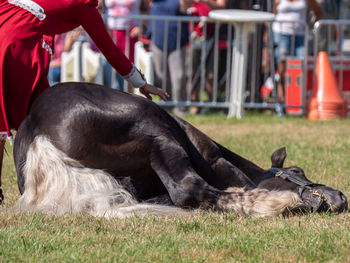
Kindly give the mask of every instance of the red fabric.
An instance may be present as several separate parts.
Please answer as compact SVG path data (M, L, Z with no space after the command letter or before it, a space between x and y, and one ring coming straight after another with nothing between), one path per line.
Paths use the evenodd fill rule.
M192 7L195 8L196 12L195 13L196 15L202 17L202 16L207 17L208 17L209 13L211 10L211 9L207 4L200 2L196 2L192 4Z
M76 27L82 25L112 66L122 75L126 75L132 70L132 65L120 49L116 47L108 33L101 17L96 8L98 0L57 0L53 1L41 0L33 0L44 9L46 15L46 19L41 21L29 12L21 8L8 3L7 0L0 0L0 93L0 131L7 131L10 136L10 128L17 129L27 114L31 104L38 95L43 91L49 87L47 76L51 56L47 50L43 48L43 40L53 48L53 41L54 35L72 30Z
M196 2L192 4L192 7L194 11L191 15L195 16L204 17L208 17L209 13L211 10L211 9L207 4L200 2ZM208 37L213 35L215 28L215 24L211 23L208 23L207 25L207 29L206 36ZM198 34L196 35L202 36L203 34L203 26L200 24L202 23L197 23L194 28L193 31L194 31Z

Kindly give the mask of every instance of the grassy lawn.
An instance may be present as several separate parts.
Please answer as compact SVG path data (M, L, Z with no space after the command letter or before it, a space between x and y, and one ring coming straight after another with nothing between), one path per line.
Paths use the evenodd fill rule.
M227 214L199 211L186 218L177 217L161 218L152 216L123 219L110 219L96 218L86 215L68 215L59 217L52 215L17 213L8 209L14 206L19 197L12 155L12 147L8 145L3 170L3 187L6 199L0 211L0 262L350 262L350 214L332 215L325 214L270 218L241 218L233 213ZM250 114L242 120L228 119L223 115L190 116L186 119L220 143L237 153L265 168L270 168L270 157L273 151L286 145L288 155L285 166L297 165L303 168L307 176L312 180L341 190L350 198L350 120L337 120L326 122L311 122L304 118L282 118L261 114Z

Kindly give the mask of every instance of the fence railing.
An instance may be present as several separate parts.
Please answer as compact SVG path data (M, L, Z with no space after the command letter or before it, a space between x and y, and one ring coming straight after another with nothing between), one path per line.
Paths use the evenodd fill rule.
M176 92L169 87L169 80L173 74L164 69L162 75L157 75L154 65L154 56L152 49L158 29L156 21L163 21L165 28L163 32L163 46L158 48L162 50L162 67L167 69L169 53L168 44L169 35L173 29L177 27L175 50L186 49L183 55L186 79L186 84L182 87L187 96L158 103L165 107L182 107L219 108L228 109L230 105L231 88L230 84L231 60L236 59L232 55L232 49L236 44L234 35L235 31L234 26L218 22L205 18L182 16L170 17L141 15L137 16L122 17L131 21L135 21L145 29L139 33L137 42L135 46L135 63L146 76L147 80L171 93ZM295 21L305 30L304 50L303 56L288 55L284 59L285 69L281 69L280 58L275 57L276 53L276 44L273 40L272 23L257 25L249 36L248 47L248 66L244 105L245 109L273 109L280 115L286 114L305 114L307 102L314 82L314 68L317 52L321 49L327 50L330 56L340 84L340 88L350 100L350 36L350 20L319 20L314 26L313 30L309 30L309 26L305 22ZM96 67L101 69L103 57L99 54L100 58L88 59L91 68ZM189 32L187 44L182 46L181 33L185 26ZM197 24L202 24L202 35L194 34ZM149 40L145 40L146 26L153 33ZM281 77L284 78L282 98L278 91L278 87L281 83ZM117 79L113 69L108 82L114 83ZM126 47L130 40L129 31L126 31ZM82 61L80 57L84 52L76 52L77 60ZM130 87L124 82L123 90L127 91ZM326 46L320 46L320 39L326 42ZM95 82L101 81L101 76L96 76ZM103 74L102 70L95 70L96 74ZM126 55L129 56L130 50L126 48ZM83 62L75 64L82 67ZM77 80L87 81L83 77ZM78 72L85 72L81 67ZM63 69L69 65L62 64ZM91 77L89 81L95 81ZM66 69L61 72L67 73ZM281 25L285 22L281 20ZM296 43L292 41L292 46Z

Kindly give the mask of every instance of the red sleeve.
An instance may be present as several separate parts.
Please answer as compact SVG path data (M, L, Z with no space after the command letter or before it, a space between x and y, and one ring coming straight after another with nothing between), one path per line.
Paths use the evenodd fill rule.
M104 55L108 61L115 69L118 73L124 76L131 72L132 68L132 65L130 61L124 54L120 48L116 46L107 31L103 20L96 7L87 5L80 5L76 13L76 17L80 23L95 43L99 49Z

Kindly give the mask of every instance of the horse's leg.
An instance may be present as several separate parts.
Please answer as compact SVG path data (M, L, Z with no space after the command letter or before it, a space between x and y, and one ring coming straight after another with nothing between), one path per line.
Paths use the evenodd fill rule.
M299 200L297 195L288 191L283 192L271 191L260 189L255 189L247 191L242 191L226 192L218 189L210 185L196 173L191 164L188 154L178 142L170 136L158 136L153 140L150 159L151 168L153 168L167 189L171 199L174 204L181 207L192 207L211 208L223 211L234 211L244 215L262 216L269 215L276 215L282 213L287 209L295 205Z
M238 167L225 156L221 151L220 145L216 143L206 135L188 123L174 115L174 118L185 132L190 141L188 146L190 153L191 161L194 165L194 167L200 176L210 184L220 189L225 189L229 187L242 187L253 188L256 186L253 182L245 173L245 172ZM205 172L203 168L209 165L212 172ZM252 167L257 166L247 160L246 165ZM236 161L246 160L237 155Z
M159 136L153 141L150 159L151 166L157 174L166 188L169 194L171 199L175 205L183 207L201 207L205 208L214 207L218 200L219 191L207 183L196 173L191 164L188 154L178 142L169 136Z

